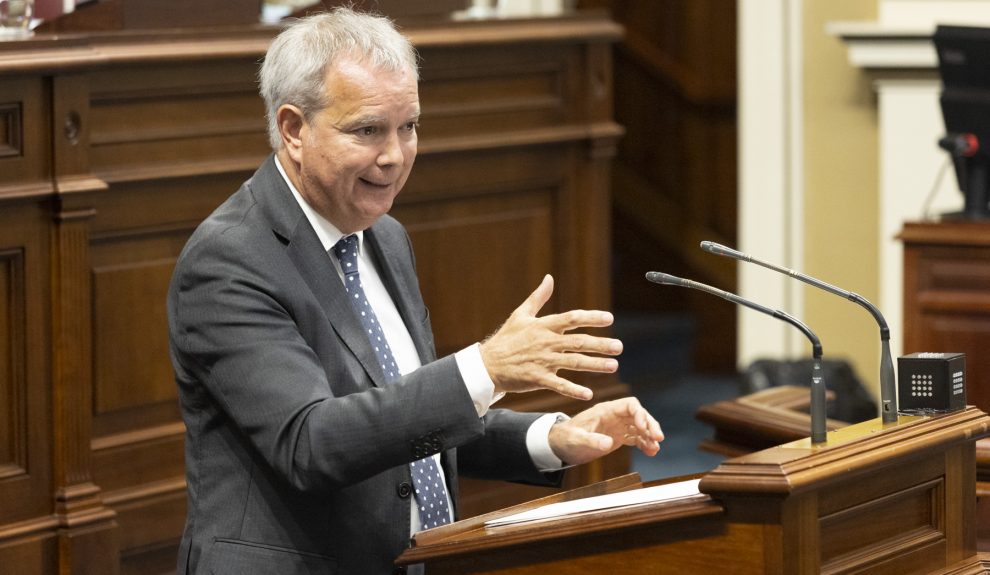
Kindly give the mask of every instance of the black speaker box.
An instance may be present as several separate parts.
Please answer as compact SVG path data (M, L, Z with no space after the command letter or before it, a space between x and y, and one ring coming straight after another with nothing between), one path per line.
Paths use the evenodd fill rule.
M920 352L898 357L898 411L907 414L917 414L937 412L948 412L963 409L966 404L965 371L965 353Z

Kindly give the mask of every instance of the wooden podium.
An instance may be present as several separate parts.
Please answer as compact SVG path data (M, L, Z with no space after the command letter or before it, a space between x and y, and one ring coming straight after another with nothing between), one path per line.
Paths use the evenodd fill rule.
M990 558L976 553L974 520L975 490L975 441L990 434L990 417L974 407L935 417L903 417L888 426L876 419L829 432L827 443L815 447L806 438L728 460L701 478L699 495L682 499L590 512L557 519L486 528L483 521L554 501L641 487L633 475L502 510L416 535L412 546L396 561L400 564L425 563L430 575L483 573L505 575L561 573L660 574L708 573L775 574L847 573L893 574L930 573L990 573Z

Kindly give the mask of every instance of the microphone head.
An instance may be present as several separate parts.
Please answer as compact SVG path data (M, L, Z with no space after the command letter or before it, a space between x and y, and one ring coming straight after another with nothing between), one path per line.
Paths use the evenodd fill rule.
M701 248L706 251L715 255L730 257L738 260L758 262L751 257L737 250L715 242L707 241L703 241L701 244Z
M701 242L700 246L702 250L717 255L725 255L732 256L738 252L718 243L706 240Z
M651 282L663 285L682 285L683 281L679 278L665 273L652 271L646 274L646 279Z

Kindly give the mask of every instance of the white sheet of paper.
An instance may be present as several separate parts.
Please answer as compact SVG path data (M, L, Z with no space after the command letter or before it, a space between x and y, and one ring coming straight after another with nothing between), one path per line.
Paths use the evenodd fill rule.
M486 527L492 527L528 521L558 517L591 511L679 499L699 494L698 486L701 479L694 479L685 481L609 494L571 501L554 503L516 514L490 520L485 522Z

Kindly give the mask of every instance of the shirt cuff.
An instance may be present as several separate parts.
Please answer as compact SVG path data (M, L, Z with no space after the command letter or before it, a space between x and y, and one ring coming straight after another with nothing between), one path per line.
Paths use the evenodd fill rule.
M502 398L506 393L495 393L494 384L482 359L480 351L480 344L476 343L454 354L455 360L464 383L475 407L479 417L483 417L492 405Z
M549 433L552 426L556 423L571 419L563 413L550 413L542 416L531 424L527 432L526 443L528 451L535 465L540 472L550 472L559 470L568 467L553 452L549 444Z

